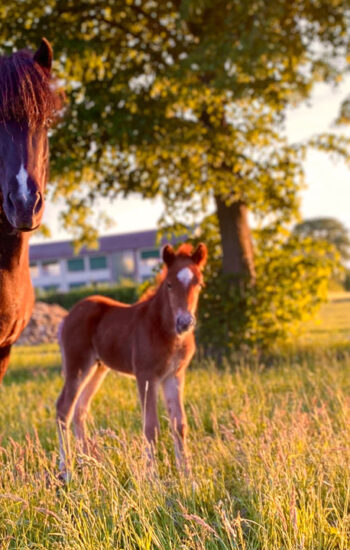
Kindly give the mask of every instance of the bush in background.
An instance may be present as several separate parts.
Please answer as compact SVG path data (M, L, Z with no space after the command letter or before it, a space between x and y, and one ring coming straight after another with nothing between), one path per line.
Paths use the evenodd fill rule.
M346 291L350 291L350 269L346 270L344 280L344 288Z
M252 349L257 352L271 350L278 344L292 339L300 328L300 323L311 318L318 310L322 302L326 300L330 277L338 273L340 268L339 255L331 244L292 234L284 228L277 225L255 232L254 236L256 253L255 258L257 276L255 285L251 286L247 281L221 274L221 249L215 217L205 219L200 239L207 243L209 250L209 259L205 274L206 286L202 294L199 309L199 342L205 352L219 356L237 350Z
M139 294L139 285L129 281L124 282L114 286L88 286L72 289L68 293L58 292L39 293L37 297L42 301L51 304L58 304L69 310L80 300L89 296L98 294L112 298L116 300L130 304L138 300Z

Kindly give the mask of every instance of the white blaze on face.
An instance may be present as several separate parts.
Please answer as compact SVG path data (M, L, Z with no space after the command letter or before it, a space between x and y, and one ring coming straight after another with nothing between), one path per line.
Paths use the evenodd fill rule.
M185 267L178 272L177 277L180 282L186 287L189 285L193 277L193 273L190 268L186 267Z
M28 187L27 183L28 179L28 173L26 169L24 167L22 162L19 172L16 176L18 182L19 188L19 193L23 198L26 201L28 197Z

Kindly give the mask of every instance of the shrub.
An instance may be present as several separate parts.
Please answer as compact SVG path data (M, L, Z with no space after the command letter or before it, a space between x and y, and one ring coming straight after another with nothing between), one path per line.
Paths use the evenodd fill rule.
M198 340L206 352L217 355L247 348L253 349L257 352L271 350L275 345L292 338L300 327L300 323L312 317L317 311L320 305L327 297L328 284L331 276L338 272L339 256L334 247L328 243L322 242L292 234L282 228L277 226L256 232L254 236L256 253L255 257L257 277L255 286L250 286L248 282L234 276L222 275L221 270L221 248L215 218L206 219L201 237L209 246L209 260L206 272L206 287L202 294L199 310Z
M350 291L350 270L346 270L344 281L344 288L346 291Z
M130 304L136 301L139 298L138 285L130 282L113 286L89 287L83 287L72 289L68 293L58 292L51 292L44 294L38 296L41 301L52 304L58 304L67 309L71 309L75 303L82 299L92 295L98 294L112 298L116 300Z

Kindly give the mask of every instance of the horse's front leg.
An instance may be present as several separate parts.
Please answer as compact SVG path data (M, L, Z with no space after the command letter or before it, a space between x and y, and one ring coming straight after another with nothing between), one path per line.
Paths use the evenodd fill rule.
M164 380L162 385L165 401L169 416L174 439L176 461L178 468L182 468L186 474L189 473L189 467L186 441L187 429L187 421L183 403L184 373L182 373L175 376L171 376Z
M8 367L10 357L11 345L0 348L0 383L1 383L6 372Z
M147 443L147 454L150 464L154 464L154 452L159 432L159 424L157 410L157 399L159 383L156 379L143 375L137 377L137 381L143 417L143 430Z

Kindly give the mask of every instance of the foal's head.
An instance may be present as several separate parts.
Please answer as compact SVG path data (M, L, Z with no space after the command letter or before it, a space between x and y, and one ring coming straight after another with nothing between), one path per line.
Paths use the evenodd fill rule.
M48 41L43 39L39 48L34 55L24 49L7 57L0 58L0 190L2 197L2 208L7 220L13 228L22 231L31 231L40 225L44 204L44 191L48 174L48 127L61 105L59 96L52 86L51 76L52 50Z
M166 245L163 250L163 259L167 268L167 272L163 284L168 296L170 306L173 316L176 333L181 334L187 331L193 327L195 323L195 315L197 307L200 290L203 284L202 270L207 260L207 247L201 242L193 253L191 245L186 244L181 246L176 253L170 245Z

